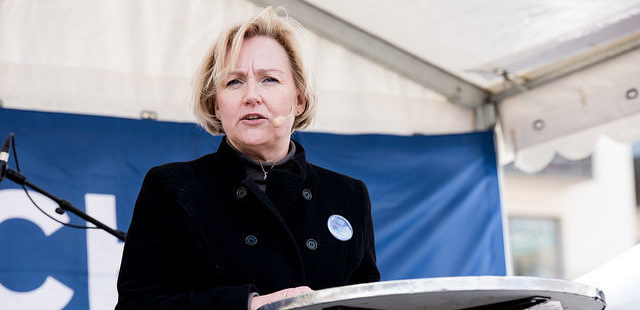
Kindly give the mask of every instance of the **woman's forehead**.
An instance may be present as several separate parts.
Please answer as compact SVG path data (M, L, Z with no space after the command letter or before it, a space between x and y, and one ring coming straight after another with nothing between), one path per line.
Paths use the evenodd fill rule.
M286 73L291 71L291 67L288 55L282 45L272 38L264 36L256 36L244 40L234 67L231 72L246 72L251 69L254 72L264 72L268 71Z

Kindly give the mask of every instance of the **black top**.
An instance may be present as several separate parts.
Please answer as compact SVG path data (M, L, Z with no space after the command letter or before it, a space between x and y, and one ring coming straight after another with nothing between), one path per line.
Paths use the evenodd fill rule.
M226 138L222 140L234 151L235 151L240 158L244 159L246 176L250 178L264 192L266 189L268 174L274 167L279 166L279 168L295 174L300 174L297 165L291 160L295 154L296 150L295 144L291 141L289 147L288 152L284 158L276 162L260 162L249 157L243 154L233 147Z
M267 180L266 192L261 191L247 174L241 157L223 141L217 152L189 162L169 164L153 168L147 173L136 203L124 250L118 282L119 299L116 309L246 309L249 294L254 291L262 295L286 288L304 285L317 289L367 282L378 281L380 276L376 265L373 230L368 192L363 182L307 163L303 147L295 141L296 151L291 161L299 173L274 167ZM347 219L353 229L353 236L347 241L338 240L328 228L327 221L333 215L339 215Z

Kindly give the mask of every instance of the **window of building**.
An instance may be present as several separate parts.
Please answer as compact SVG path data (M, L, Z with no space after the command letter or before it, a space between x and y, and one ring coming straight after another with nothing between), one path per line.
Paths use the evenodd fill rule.
M560 224L558 220L550 218L511 217L509 220L509 230L514 269L514 275L523 276L531 276L549 278L563 278L561 245L560 242Z

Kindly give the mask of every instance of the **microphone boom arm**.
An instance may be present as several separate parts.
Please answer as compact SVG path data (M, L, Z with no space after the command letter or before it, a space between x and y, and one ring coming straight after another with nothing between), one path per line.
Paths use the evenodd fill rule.
M67 200L61 199L33 184L29 182L23 174L18 171L11 169L6 169L6 178L20 185L24 185L49 198L57 203L59 207L55 211L60 214L64 214L64 211L68 211L91 223L122 241L125 241L126 237L126 233L122 231L113 229L85 213L81 210L75 207L69 202Z

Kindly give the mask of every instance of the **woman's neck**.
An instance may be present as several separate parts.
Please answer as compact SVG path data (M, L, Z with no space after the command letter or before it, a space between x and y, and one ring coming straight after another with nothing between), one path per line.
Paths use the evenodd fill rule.
M290 142L290 140L282 141L285 143L278 143L274 145L270 146L264 145L266 146L244 147L241 145L236 145L234 142L227 138L227 142L234 148L241 153L250 158L259 162L277 162L284 158L288 153Z

